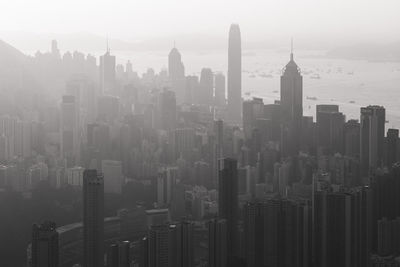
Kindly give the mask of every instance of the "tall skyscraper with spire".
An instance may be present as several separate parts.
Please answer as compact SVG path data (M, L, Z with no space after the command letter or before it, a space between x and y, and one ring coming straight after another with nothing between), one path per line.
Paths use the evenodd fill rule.
M230 28L229 34L228 55L228 120L234 123L241 123L241 112L242 108L241 99L241 37L239 25L233 23Z
M185 97L185 82L186 84L185 75L185 71L180 52L178 50L175 46L175 42L173 48L170 52L168 58L168 67L169 77L171 85L171 89L175 92L176 98L178 103L182 103L184 101Z
M300 70L294 60L293 53L293 41L291 47L290 61L287 64L283 70L280 83L280 91L281 97L280 102L283 122L282 133L283 138L282 143L282 152L283 156L293 156L298 154L299 148L301 125L303 114L303 107L302 103L303 99L303 86L302 81L303 81Z
M100 83L101 89L103 93L107 91L113 90L115 85L116 73L115 69L116 65L116 57L111 55L110 52L109 44L108 43L108 38L107 41L107 50L105 54L101 56L100 57L99 73Z

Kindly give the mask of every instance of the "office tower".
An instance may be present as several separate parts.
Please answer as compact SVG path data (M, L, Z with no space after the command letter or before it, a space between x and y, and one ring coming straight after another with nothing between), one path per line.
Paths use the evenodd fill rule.
M332 154L339 153L343 154L343 147L344 145L343 136L345 117L342 113L338 112L338 106L334 105L317 105L316 109L317 141L318 148L323 155L328 155Z
M67 96L63 96L61 106L61 154L67 161L67 166L72 166L79 163L80 157L80 145L79 122L79 107L75 97L68 95Z
M179 128L181 129L176 129L174 132L174 142L175 148L174 146L175 154L175 159L177 159L181 157L185 159L190 159L194 149L195 145L195 138L196 134L194 128Z
M335 266L351 267L351 197L349 194L341 193L330 193L319 191L321 192L315 192L314 199L314 232L315 242L314 246L315 250L315 260L316 266L327 267L337 267Z
M58 48L57 42L56 40L52 40L51 45L51 53L54 58L59 59L60 59L60 52Z
M133 74L132 62L131 64L130 60L128 60L126 64L126 67L125 67L127 75L128 75L128 79L131 79Z
M293 58L293 50L290 55L290 60L285 67L282 74L280 82L280 96L281 94L280 102L283 120L288 121L294 121L297 123L300 121L303 115L302 101L303 101L303 92L302 78L299 67L298 67Z
M139 259L139 266L142 267L149 267L149 238L146 236L140 240L140 244Z
M118 267L119 265L119 248L118 244L112 244L109 248L107 252L107 262L106 267Z
M240 124L241 120L242 111L241 110L241 95L242 91L241 86L241 55L241 37L239 25L235 24L231 24L229 32L228 55L228 94L228 120L236 124Z
M226 219L227 227L227 246L228 264L233 264L234 261L237 254L237 239L238 231L237 227L238 217L238 183L237 160L230 158L224 158L219 160L219 166L218 209L219 218Z
M400 216L400 194L397 192L400 192L400 164L396 163L391 168L388 173L377 174L373 175L370 186L372 190L373 194L373 235L372 233L373 240L372 242L373 246L373 250L376 251L378 242L377 237L377 221L385 217L389 220L395 219L395 218Z
M169 255L170 253L169 240L169 236L170 230L168 224L161 225L155 225L150 228L148 235L148 267L170 267L170 259Z
M228 257L227 250L227 224L225 219L215 219L208 222L208 263L210 267L227 267L227 255Z
M160 207L164 205L168 205L171 203L177 181L178 171L177 167L167 167L160 170L159 169L157 180L157 202Z
M299 147L301 127L301 123L303 115L303 108L302 104L303 98L303 89L302 78L299 67L298 67L293 58L293 50L290 55L290 60L285 67L280 81L280 101L283 125L282 141L282 153L284 157L297 155L299 151Z
M369 259L373 242L373 228L376 224L373 220L373 193L371 189L367 187L359 187L346 192L336 192L318 191L314 192L313 202L314 214L314 257L316 266L327 267L346 266L357 267L368 266Z
M107 46L107 50L106 53L102 56L100 56L100 63L99 67L100 75L99 73L100 80L100 84L101 92L104 93L108 91L112 91L114 89L115 83L116 73L115 69L116 63L116 57L110 54L110 50Z
M199 80L198 76L186 76L186 81L185 98L185 102L189 104L197 104L198 102L197 96L199 92Z
M53 222L47 221L41 224L34 224L32 231L32 267L58 267L59 249L58 239L59 235L56 229L56 224Z
M110 160L102 160L101 164L102 168L102 172L104 180L104 192L106 193L110 193L121 194L122 190L122 186L124 182L124 178L122 172L122 166L120 161Z
M225 76L221 73L217 73L214 78L215 94L214 100L214 104L217 106L222 107L226 105L225 88Z
M177 224L170 224L170 246L172 249L171 266L178 267L190 267L194 266L194 235L193 231L194 225L192 222L187 221L183 221Z
M268 104L264 105L264 118L270 120L270 141L272 141L279 142L281 137L281 126L280 128L281 120L281 108L280 104L275 103L273 104Z
M358 121L356 120L350 120L345 123L344 128L344 155L350 157L358 158L359 157L360 149L360 125Z
M170 52L168 58L168 69L169 77L171 84L171 90L175 92L177 103L181 103L184 101L185 95L185 71L184 66L181 59L181 55L177 48L174 47Z
M107 267L130 267L131 260L130 253L130 242L128 241L122 241L113 244L109 247L107 255Z
M211 69L209 68L203 68L201 71L199 87L199 98L200 104L207 106L212 106L214 97L213 89L214 87L213 74Z
M382 167L383 159L384 136L385 132L385 111L384 107L378 106L370 106L361 108L360 125L360 152L361 174L364 179L364 183L368 183L366 179L369 172L374 172L377 167Z
M171 130L176 128L177 118L177 114L175 93L169 90L164 89L163 92L160 93L158 101L159 123L160 128L166 130Z
M245 136L246 139L250 139L252 134L253 129L256 128L256 120L262 118L264 118L264 104L262 99L260 98L255 98L255 96L252 100L248 100L243 102L242 114L243 116L243 129Z
M349 193L351 196L351 244L352 242L351 251L351 267L361 267L368 266L372 249L372 243L373 239L372 232L375 222L373 222L373 192L369 186L355 188Z
M385 257L398 254L400 250L400 243L397 237L400 235L400 217L390 220L384 217L378 221L378 235L377 239L378 241L377 248L377 252L379 256Z
M306 267L311 265L312 256L312 215L310 203L283 199L270 199L262 202L250 202L245 204L244 209L245 251L246 266L251 267L273 266L278 267L284 266L291 267Z
M91 169L84 170L83 185L83 239L84 261L84 267L100 267L104 266L103 262L104 254L103 250L104 234L104 181L102 175L95 170Z
M387 133L386 142L386 166L390 168L392 165L398 161L399 145L400 144L399 139L399 130L397 129L388 129Z
M148 236L148 267L191 267L194 263L194 248L193 223L184 221L177 224L171 224L153 225L149 231Z
M299 68L293 59L293 50L290 54L290 60L288 64L286 64L281 77L281 86L280 91L281 97L280 101L282 116L282 124L281 143L282 147L281 151L283 157L299 155L300 144L301 122L303 115L303 77L301 76Z

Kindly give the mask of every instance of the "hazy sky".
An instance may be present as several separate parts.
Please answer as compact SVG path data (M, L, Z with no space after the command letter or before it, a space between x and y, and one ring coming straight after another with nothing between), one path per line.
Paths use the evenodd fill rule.
M0 0L0 32L17 31L39 33L65 33L86 32L128 40L152 37L196 33L226 34L230 23L235 22L240 24L243 35L253 40L262 39L275 35L286 36L299 36L315 38L348 39L387 41L399 41L400 27L400 0L266 0L160 0L24 0Z

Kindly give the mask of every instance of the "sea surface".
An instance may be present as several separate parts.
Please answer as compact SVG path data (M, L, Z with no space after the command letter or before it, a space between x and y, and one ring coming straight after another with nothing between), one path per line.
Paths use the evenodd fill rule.
M304 114L315 117L315 105L320 104L338 104L341 112L345 114L347 119L360 119L360 107L368 105L383 105L386 109L386 128L400 128L400 62L370 62L362 60L351 60L327 58L324 51L294 51L294 58L303 75L303 100ZM242 55L242 93L244 98L259 97L263 98L265 103L272 103L279 98L279 87L282 70L289 60L290 50L243 50ZM182 60L184 64L186 75L193 74L199 75L203 67L211 68L215 72L223 72L226 76L227 68L227 51L218 50L197 52L181 50ZM168 50L164 51L139 52L133 51L111 51L117 58L117 63L124 64L129 60L133 63L133 68L140 75L149 68L153 68L157 72L168 67ZM95 51L94 56L102 54Z

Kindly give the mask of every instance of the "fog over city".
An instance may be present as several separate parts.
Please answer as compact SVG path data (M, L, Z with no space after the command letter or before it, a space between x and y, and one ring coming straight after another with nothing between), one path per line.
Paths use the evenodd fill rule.
M0 1L0 267L400 267L400 0L287 0L281 1L195 0L36 0Z
M261 42L265 41L267 45L285 43L288 36L294 36L298 42L307 47L324 46L330 47L363 42L382 43L399 42L400 20L398 13L400 1L392 0L379 1L375 0L342 0L332 1L304 0L298 1L294 0L280 1L271 0L229 1L215 1L211 0L197 1L170 0L130 1L121 0L111 1L102 0L70 1L63 0L57 1L46 0L36 1L18 0L14 1L2 1L0 13L0 32L5 34L18 45L30 50L44 49L41 47L36 47L24 44L23 39L35 43L34 38L45 36L49 38L66 35L64 38L80 38L82 33L122 40L128 42L140 42L151 39L174 38L181 36L188 38L195 38L197 42L201 40L195 36L213 36L200 42L206 44L215 40L221 42L225 29L233 22L240 24L243 32L244 48L249 43ZM68 47L68 49L77 49L80 47Z

